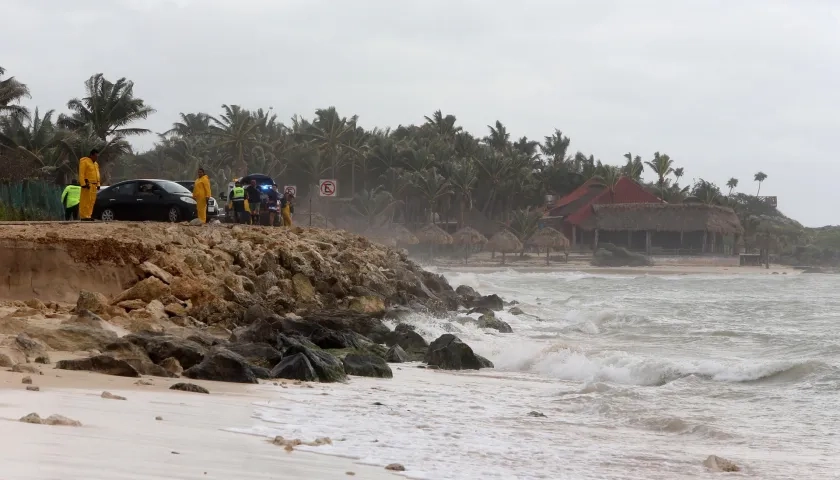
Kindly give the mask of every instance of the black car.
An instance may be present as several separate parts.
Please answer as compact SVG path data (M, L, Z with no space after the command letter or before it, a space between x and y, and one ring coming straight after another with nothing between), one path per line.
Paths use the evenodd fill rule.
M215 198L211 196L208 198L207 207L207 213L208 217L217 217L220 213L218 204ZM177 181L175 182L192 192L196 183L195 179L190 181Z
M94 207L94 218L105 221L120 220L142 221L146 220L175 222L188 221L196 217L196 203L192 196L192 192L177 183L168 180L143 179L139 180L130 180L117 183L99 191Z

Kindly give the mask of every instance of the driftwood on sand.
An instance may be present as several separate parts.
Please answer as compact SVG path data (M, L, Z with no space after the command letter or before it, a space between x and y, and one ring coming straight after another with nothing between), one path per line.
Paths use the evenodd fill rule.
M522 243L511 231L504 229L494 234L487 245L494 250L502 253L502 264L505 264L505 254L520 251L523 247Z
M566 262L568 259L568 250L570 243L568 239L562 233L555 229L550 227L546 227L541 229L529 239L528 243L535 246L546 249L546 265L549 265L549 257L551 249L560 250L564 250Z

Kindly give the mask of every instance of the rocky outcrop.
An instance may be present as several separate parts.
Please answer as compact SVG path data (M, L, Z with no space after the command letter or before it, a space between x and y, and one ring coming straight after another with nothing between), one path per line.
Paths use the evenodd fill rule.
M301 352L293 355L287 356L272 369L270 373L270 378L279 378L295 380L317 382L319 379L307 356Z
M116 359L107 355L99 355L88 358L73 360L65 360L57 362L55 367L56 369L89 371L103 374L128 377L140 377L140 373L126 361Z
M293 356L297 354L303 354L307 359L319 381L325 383L343 381L347 378L342 363L333 355L327 352L302 346L292 346L283 351L284 357Z
M79 351L100 350L110 343L117 339L117 335L112 331L101 328L72 324L63 324L55 329L51 329L31 326L26 329L26 333L32 338L40 340L54 350L65 351Z
M77 300L77 302L74 312L79 313L85 310L101 315L108 311L109 303L107 297L97 292L81 291Z
M164 369L169 375L173 377L177 377L181 376L184 370L179 361L173 357L169 357L160 362L160 367Z
M504 302L499 296L495 294L484 296L480 296L470 302L467 306L474 308L481 308L488 309L492 311L500 311L504 310Z
M419 361L423 359L425 355L429 345L421 335L416 332L412 326L405 324L398 324L394 331L385 336L385 342L390 348L396 345L400 346L412 361Z
M410 356L398 345L394 345L387 351L386 356L386 361L390 363L402 363L411 361Z
M239 343L226 345L226 349L239 355L246 359L252 365L260 366L266 368L271 368L283 359L282 353L267 343Z
M157 277L148 277L138 282L130 288L124 291L115 298L112 303L117 304L124 301L131 300L141 300L147 303L160 298L168 296L171 292L170 287Z
M195 379L241 383L258 383L257 378L247 360L242 356L225 349L219 349L210 353L204 358L202 362L189 368L182 373L184 377Z
M727 459L713 455L711 455L702 463L710 472L738 472L741 470L739 466L733 462Z
M459 370L468 369L477 370L483 367L484 363L472 350L469 346L454 335L450 334L444 334L429 345L424 361L429 365L448 370Z
M172 357L178 360L181 364L186 370L202 362L208 350L203 346L195 342L168 335L164 335L149 333L138 333L128 335L123 338L143 348L151 360L158 364L167 358Z
M482 315L478 320L477 324L479 328L496 330L502 333L512 333L513 331L509 324L499 319L494 316Z
M162 377L172 377L173 375L163 367L156 364L152 361L143 348L123 338L122 338L105 346L101 353L108 355L120 360L124 361L130 365L140 374Z
M380 357L372 355L348 354L342 360L344 371L349 375L382 378L393 378L393 373L385 360Z

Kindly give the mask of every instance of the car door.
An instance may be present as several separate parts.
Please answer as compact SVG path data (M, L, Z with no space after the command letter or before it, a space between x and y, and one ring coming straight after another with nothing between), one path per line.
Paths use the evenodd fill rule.
M152 181L137 181L136 207L137 220L146 220L159 221L166 218L167 206L165 200L168 196L161 186Z
M114 213L115 220L133 220L134 210L134 194L136 187L136 182L124 182L110 187L101 194L102 200L98 199L97 204L100 204L102 210L111 209Z

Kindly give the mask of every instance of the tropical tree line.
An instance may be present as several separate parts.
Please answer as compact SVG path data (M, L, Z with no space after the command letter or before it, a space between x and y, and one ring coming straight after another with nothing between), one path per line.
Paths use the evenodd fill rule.
M453 221L464 227L475 212L492 221L504 223L523 236L534 231L547 195L562 196L588 181L597 181L612 190L622 177L630 177L668 202L696 201L736 207L747 204L752 196L734 193L739 180L730 179L726 196L716 184L700 179L683 186L685 171L668 154L657 152L647 158L628 152L618 165L604 163L590 154L570 149L571 139L559 129L540 139L514 136L500 120L495 122L483 133L473 134L460 127L455 116L436 110L420 124L368 129L361 126L357 116L343 116L333 107L319 109L310 117L296 115L284 123L271 108L250 110L237 105L222 105L218 112L183 112L167 131L158 133L153 148L135 153L128 141L131 136L153 133L135 125L155 112L153 108L134 94L134 83L124 78L112 81L97 73L84 82L84 97L68 100L66 113L25 109L19 102L31 95L27 86L0 68L0 178L39 177L62 183L75 176L79 158L93 148L99 149L104 182L143 177L191 179L200 165L209 173L216 193L234 178L257 172L269 175L283 184L296 185L300 196L312 194L320 178L337 179L342 205L373 227L382 222L397 221L416 224ZM767 175L759 171L754 178L760 188ZM642 180L646 169L656 178L650 183Z

